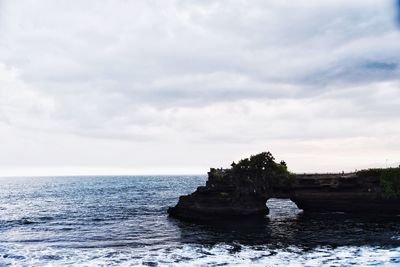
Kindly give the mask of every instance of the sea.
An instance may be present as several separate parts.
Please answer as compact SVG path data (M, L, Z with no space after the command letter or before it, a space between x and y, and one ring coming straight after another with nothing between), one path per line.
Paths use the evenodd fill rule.
M353 266L400 266L400 216L357 215L341 213L305 213L298 209L294 203L287 199L271 199L266 203L271 213L259 221L230 220L220 223L203 225L179 221L166 215L168 207L176 205L179 196L193 192L199 186L205 184L206 176L194 176L100 176L0 178L0 266Z

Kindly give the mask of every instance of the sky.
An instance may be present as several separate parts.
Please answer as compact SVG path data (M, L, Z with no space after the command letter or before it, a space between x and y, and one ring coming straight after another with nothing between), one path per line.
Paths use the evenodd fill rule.
M0 176L26 175L119 174L205 174L210 167L228 167L232 161L264 151L271 151L277 160L285 160L292 172L318 172L351 171L362 168L396 166L400 161L400 0L301 0L295 1L273 0L233 0L219 1L167 0L103 1L0 0Z

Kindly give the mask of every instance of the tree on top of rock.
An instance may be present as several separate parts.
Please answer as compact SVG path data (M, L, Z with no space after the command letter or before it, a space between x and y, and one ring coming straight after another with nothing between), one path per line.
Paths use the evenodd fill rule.
M251 157L240 160L237 164L232 163L232 171L237 174L241 176L246 177L253 179L257 179L261 178L264 179L269 178L274 179L281 179L289 177L289 171L288 173L286 162L282 161L276 164L274 156L269 152L262 152L262 153L250 156Z

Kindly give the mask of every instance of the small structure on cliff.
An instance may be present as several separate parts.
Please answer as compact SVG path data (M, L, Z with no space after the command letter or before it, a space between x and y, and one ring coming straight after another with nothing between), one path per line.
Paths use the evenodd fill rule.
M195 192L189 195L180 197L177 205L168 209L170 215L177 218L194 221L209 221L228 218L261 217L267 215L269 211L266 203L269 198L290 198L301 209L305 211L327 212L334 211L360 213L373 213L400 214L400 168L380 169L365 170L353 173L327 174L293 174L289 172L284 161L277 163L270 152L264 152L231 164L231 169L210 169L206 186L199 186Z

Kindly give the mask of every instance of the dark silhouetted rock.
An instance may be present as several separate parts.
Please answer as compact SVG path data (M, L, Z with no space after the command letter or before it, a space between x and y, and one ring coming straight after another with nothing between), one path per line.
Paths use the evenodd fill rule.
M182 219L194 221L213 221L221 219L236 218L263 217L269 213L265 202L270 198L289 198L305 211L326 212L376 213L393 214L400 214L400 168L366 170L355 173L325 174L290 174L284 161L277 163L270 152L264 152L232 164L230 169L211 169L205 186L198 187L196 191L189 195L180 197L178 204L174 207L169 208L168 212L171 216Z

